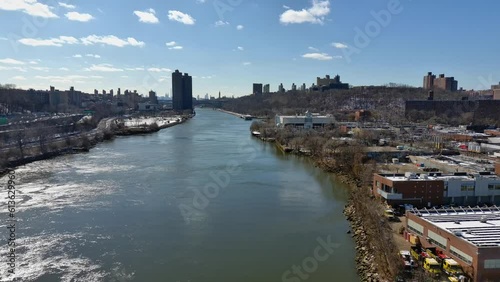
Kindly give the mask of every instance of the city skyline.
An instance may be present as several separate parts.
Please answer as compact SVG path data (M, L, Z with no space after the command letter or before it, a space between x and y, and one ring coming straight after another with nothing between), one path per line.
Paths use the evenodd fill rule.
M195 81L193 88L194 96L222 92L229 96L251 95L249 84L256 81L263 81L274 89L281 83L286 86L297 83L310 85L317 77L328 73L339 74L352 85L381 85L392 82L422 87L422 74L434 70L454 76L464 89L486 90L500 81L499 61L494 49L495 13L500 3L488 2L480 5L469 0L453 7L454 13L450 13L448 3L434 2L429 10L429 1L361 1L357 2L316 0L284 1L260 1L192 0L161 3L146 0L140 3L110 1L102 3L95 0L58 2L17 0L0 2L0 13L5 24L0 27L0 83L14 83L21 88L48 89L51 84L59 89L75 88L91 94L94 89L135 89L145 94L154 89L160 97L170 92L171 74L175 69L189 70ZM259 14L260 21L254 21L254 14Z

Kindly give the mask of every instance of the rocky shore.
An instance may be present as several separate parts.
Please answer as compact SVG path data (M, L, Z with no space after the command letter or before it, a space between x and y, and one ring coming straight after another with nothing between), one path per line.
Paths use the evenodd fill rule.
M351 232L355 242L356 246L356 255L357 271L362 281L371 282L385 281L380 279L380 276L377 272L377 267L375 262L374 249L371 248L368 243L371 240L368 240L368 236L365 230L362 217L357 214L351 199L349 203L345 206L344 213L348 220L351 224Z

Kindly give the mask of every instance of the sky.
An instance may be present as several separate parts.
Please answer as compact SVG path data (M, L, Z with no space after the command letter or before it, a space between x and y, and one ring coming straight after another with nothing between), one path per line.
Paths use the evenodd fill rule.
M0 84L11 83L20 88L48 89L51 84L61 91L73 86L78 90L93 93L93 89L123 89L136 90L144 94L153 89L160 96L171 93L171 72L177 69L193 76L193 96L204 95L242 96L252 93L252 83L270 84L273 92L281 82L289 90L292 83L310 85L320 76L339 74L343 82L356 86L365 85L382 85L392 82L421 87L424 74L430 71L454 77L464 89L487 89L500 81L500 38L498 34L500 1L444 0L224 0L106 0L0 0Z

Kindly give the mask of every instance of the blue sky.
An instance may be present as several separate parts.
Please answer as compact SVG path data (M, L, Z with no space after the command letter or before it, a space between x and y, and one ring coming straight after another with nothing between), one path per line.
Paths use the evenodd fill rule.
M61 90L71 87L88 92L98 89L136 89L143 94L153 88L160 96L171 91L171 71L178 69L193 76L194 95L215 94L242 96L251 93L253 82L269 83L274 91L281 82L288 89L292 83L311 85L317 76L340 74L342 80L353 85L379 85L392 82L421 86L423 76L429 71L454 76L465 89L486 89L500 80L500 64L498 32L500 1L364 0L167 0L163 1L97 0L0 0L0 83L13 83L23 88L49 89L50 84Z

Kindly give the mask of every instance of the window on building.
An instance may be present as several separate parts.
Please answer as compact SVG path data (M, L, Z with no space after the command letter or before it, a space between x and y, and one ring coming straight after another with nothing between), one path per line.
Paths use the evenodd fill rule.
M489 190L500 190L500 184L489 184L488 187Z
M430 238L429 239L429 243L436 245L440 247L445 250L447 249L447 247L440 243L435 240L434 240Z
M413 226L408 226L408 229L417 234L421 236L423 236L423 233L422 233L418 230L412 227Z
M484 268L487 269L500 269L500 259L489 259L484 261Z
M473 185L467 185L463 184L465 185L461 185L461 191L473 191L475 190L475 186Z
M468 264L472 264L472 261L471 260L456 252L452 250L450 250L450 253Z

